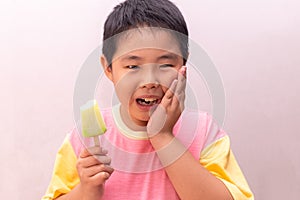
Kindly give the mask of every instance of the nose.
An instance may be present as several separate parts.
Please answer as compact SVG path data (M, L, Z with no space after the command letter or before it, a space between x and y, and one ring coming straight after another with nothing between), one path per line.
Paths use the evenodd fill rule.
M158 75L156 72L155 67L148 66L146 70L144 72L141 78L142 80L141 87L150 89L153 88L157 88L159 86Z
M158 83L147 83L149 84L145 84L142 86L143 88L152 89L156 88L160 85Z

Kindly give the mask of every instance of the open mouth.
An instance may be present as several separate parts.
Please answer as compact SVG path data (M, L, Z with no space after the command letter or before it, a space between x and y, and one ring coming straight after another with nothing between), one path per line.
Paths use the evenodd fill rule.
M136 101L139 105L146 106L151 106L159 103L160 100L155 98L137 98Z

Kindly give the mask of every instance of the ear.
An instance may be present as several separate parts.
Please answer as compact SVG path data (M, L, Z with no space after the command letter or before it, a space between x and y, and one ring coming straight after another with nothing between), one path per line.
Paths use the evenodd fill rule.
M101 61L102 66L104 70L106 76L112 81L112 70L111 66L109 66L108 62L105 56L103 54L100 59Z

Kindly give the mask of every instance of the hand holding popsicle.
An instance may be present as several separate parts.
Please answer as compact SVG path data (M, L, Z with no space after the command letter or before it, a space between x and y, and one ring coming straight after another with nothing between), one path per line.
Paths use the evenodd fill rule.
M105 134L106 127L101 115L99 107L95 100L91 100L84 105L80 108L81 118L81 123L82 135L85 137L93 137L94 141L94 146L87 149L86 148L82 150L77 161L76 167L80 180L79 190L81 191L81 195L86 199L100 199L103 195L104 189L104 184L113 172L115 170L109 166L111 162L111 158L107 156L107 151L102 148L99 139L99 135Z
M95 146L88 149L83 149L81 152L76 165L77 171L80 178L79 190L81 195L82 199L98 200L103 196L105 188L104 186L105 182L109 179L114 170L113 168L109 166L111 159L106 155L107 151L103 150L97 146Z

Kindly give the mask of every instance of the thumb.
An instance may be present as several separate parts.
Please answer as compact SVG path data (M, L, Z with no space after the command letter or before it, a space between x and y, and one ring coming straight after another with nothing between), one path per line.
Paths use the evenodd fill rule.
M147 129L148 137L152 137L159 133L163 128L165 124L167 119L167 115L166 110L162 105L158 105L155 111L152 115L148 122L147 127Z
M100 173L102 178L104 179L102 180L107 180L110 176L111 175L107 172L102 172Z

